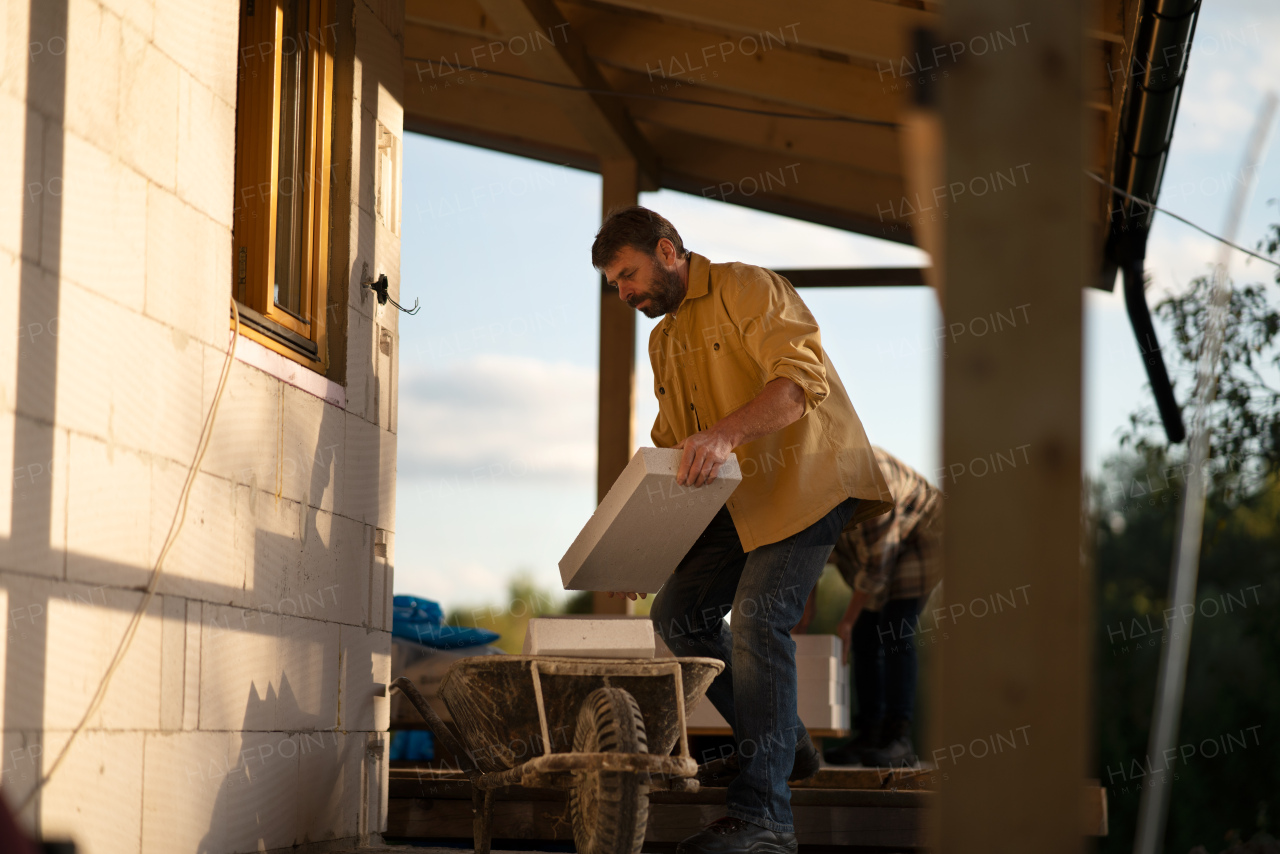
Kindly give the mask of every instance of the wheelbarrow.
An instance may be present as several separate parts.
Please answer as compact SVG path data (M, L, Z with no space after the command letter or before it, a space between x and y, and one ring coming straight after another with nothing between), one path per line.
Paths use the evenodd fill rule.
M439 691L453 719L454 728L443 722L408 678L401 677L392 682L418 710L435 736L456 759L472 786L475 854L489 854L495 790L510 786L566 788L573 833L579 854L639 854L646 832L649 790L697 791L697 764L689 753L686 717L724 666L712 658L608 659L508 655L472 657L455 662L442 680Z

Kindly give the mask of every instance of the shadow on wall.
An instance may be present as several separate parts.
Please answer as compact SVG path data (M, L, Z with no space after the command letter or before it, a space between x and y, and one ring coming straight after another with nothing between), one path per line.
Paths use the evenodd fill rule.
M59 279L63 224L61 194L24 192L20 244L22 258L18 300L18 329L36 328L59 315L60 285ZM23 188L42 187L62 176L64 169L64 134L62 124L66 99L67 51L44 51L27 64L27 80ZM19 335L17 351L13 461L53 461L57 364L57 337L50 335ZM6 565L43 575L60 576L60 556L53 547L53 477L25 479L13 487L9 539L2 547ZM3 751L6 758L32 748L25 733L17 731L18 722L43 721L46 686L47 624L44 629L32 632L31 644L7 644L4 666ZM28 8L30 44L65 44L68 33L68 0L31 0ZM25 824L38 832L38 799L23 814ZM24 786L8 793L16 805L31 791ZM31 602L45 614L48 602Z
M224 754L211 753L186 771L190 784L203 787L219 786L208 829L197 848L198 854L218 854L284 847L297 843L354 836L359 823L359 766L364 737L339 733L331 720L302 712L287 675L281 678L279 693L269 686L265 696L260 696L256 684L250 689L241 733L230 733ZM292 733L260 731L277 718L311 723Z

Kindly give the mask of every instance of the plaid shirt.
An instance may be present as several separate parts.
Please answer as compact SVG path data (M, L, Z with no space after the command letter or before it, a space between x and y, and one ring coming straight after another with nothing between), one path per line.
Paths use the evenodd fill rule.
M838 541L832 558L844 578L853 588L868 593L867 610L879 610L889 598L895 599L926 596L940 580L941 536L941 493L920 474L879 447L874 447L874 454L895 501L894 509L888 513L867 520L854 529L845 531Z

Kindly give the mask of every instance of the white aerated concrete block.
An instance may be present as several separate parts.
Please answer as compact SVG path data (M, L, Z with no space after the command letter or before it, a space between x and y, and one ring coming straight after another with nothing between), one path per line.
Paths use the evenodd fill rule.
M110 435L123 445L190 465L206 414L201 408L202 388L203 348L187 333L135 315L131 316L132 335L113 341L107 364L136 366L128 370L111 370L111 407Z
M683 451L675 449L640 448L559 563L565 590L657 592L743 479L735 456L730 456L713 482L702 487L678 486L675 479Z
M835 635L802 634L792 636L796 645L795 656L816 656L839 659L842 655L842 643L839 637Z
M151 525L151 461L141 454L72 432L70 438L67 578L131 587L149 581Z
M234 360L201 470L274 494L277 488L278 447L281 439L282 383L261 371ZM226 355L225 350L204 348L203 414L209 413Z
M220 248L222 257L230 263L230 236L225 229L231 226L234 198L235 114L233 106L234 98L229 102L215 95L206 87L186 73L181 73L179 83L177 160L177 195L222 226L225 240ZM224 286L217 292L225 298L226 291ZM204 39L203 44L209 44L210 40Z
M0 449L0 465L13 472L12 489L0 491L0 568L12 569L22 573L59 577L65 575L66 527L69 439L68 432L28 418L6 414L0 417Z
M140 32L148 37L152 34L154 21L154 0L102 0L102 5L122 18L124 22L131 25Z
M144 733L140 732L105 732L87 729L78 736L60 767L41 794L41 825L44 838L77 839L80 850L106 854L132 854L139 851L142 815ZM70 733L46 730L43 734L44 763L46 771L67 742Z
M162 598L163 623L162 628L160 685L160 726L162 730L173 731L182 730L183 706L185 697L186 627L187 600L180 597L167 596Z
M122 35L120 21L90 0L74 0L69 4L67 41L78 47L65 53L67 90L65 116L67 129L90 141L104 151L110 152L116 149L119 108L119 91ZM38 60L32 45L32 62Z
M238 759L232 747L233 734L223 731L214 732L146 733L142 805L142 851L148 854L169 854L176 851L214 850L210 846L233 820L221 800L234 793L238 782L243 787L245 781L230 774Z
M147 734L143 794L143 854L169 854L176 851L247 852L291 847L296 841L300 791L300 765L303 756L313 752L335 754L333 732L235 732Z
M183 527L167 554L159 588L162 593L216 601L231 601L244 593L249 568L253 565L252 543L256 535L253 518L249 511L249 491L224 479L199 473L192 486ZM148 563L153 566L168 536L176 513L189 465L161 458L152 458L152 506Z
M646 617L565 616L533 618L529 621L523 649L524 654L556 656L622 658L653 658L655 654L655 637L650 619Z
M28 112L25 102L7 93L0 93L0 126L7 128L4 138L0 140L0 190L11 203L0 207L0 249L15 256L24 256L38 261L38 228L24 228L25 223L39 223L40 202L44 193L42 182L36 179L34 187L28 187L28 175L40 176L43 144L43 123L38 113ZM6 317L16 317L17 290L8 291L7 282L4 293ZM18 61L19 67L31 63L23 57ZM22 246L24 238L30 249L24 253ZM11 300L15 308L10 311L8 304ZM15 61L11 58L0 63Z
M178 131L179 68L172 59L131 27L124 27L120 86L121 114L128 119L120 125L120 150L122 159L145 177L170 190L175 189Z
M300 735L304 750L300 750L300 782L297 842L315 842L356 836L359 832L362 795L362 765L368 760L366 754L367 734L363 732L326 732Z
M43 660L50 662L45 676L43 722L46 731L74 728L83 716L142 598L142 593L109 587L58 583L44 605L47 610L47 633ZM127 656L121 661L100 708L89 721L88 729L157 730L160 725L160 702L163 599L153 597L135 635Z
M204 605L199 725L201 729L307 731L333 728L337 721L339 671L338 624L261 611Z
M42 210L42 266L47 270L58 270L61 276L136 312L143 309L145 283L146 179L111 156L73 134L64 135L63 175L47 174L55 165L45 162L46 194L61 193L60 205L47 198ZM129 127L147 126L144 117L129 112ZM128 333L122 329L113 329L117 341ZM71 304L64 292L61 306ZM163 155L152 152L150 157L163 160Z
M334 512L336 497L343 494L345 415L343 410L293 386L285 385L283 389L284 401L283 496L296 501L301 501L314 508Z
M238 52L239 28L238 4L200 0L168 0L154 4L154 38L156 46L178 62L195 79L207 87L224 102L235 105L237 62L243 59L249 73L257 73L271 54L249 46L243 55ZM329 47L333 51L334 32L326 31Z
M339 726L345 731L385 731L389 724L391 668L391 637L388 632L358 627L341 626L340 631L340 653L342 657L342 681L340 691Z
M796 654L797 682L797 713L808 729L848 729L850 718L849 668L832 655ZM730 726L705 698L688 716L688 726L702 728L722 728ZM827 653L840 649L839 637L826 635L802 635L793 637L797 644L797 653L817 651ZM670 657L671 653L662 640L655 635L656 653L658 657Z
M229 295L226 284L230 279L231 250L229 229L157 185L148 185L147 197L146 266L146 314L197 340L225 350L229 331ZM181 339L174 335L175 346L181 345Z

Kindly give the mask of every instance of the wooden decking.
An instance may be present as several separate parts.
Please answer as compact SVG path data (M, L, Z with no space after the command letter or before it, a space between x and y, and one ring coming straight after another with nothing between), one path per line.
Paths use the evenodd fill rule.
M815 779L793 786L792 805L800 844L816 849L834 847L854 851L865 850L916 851L925 848L925 811L934 801L941 774L934 770L893 772L856 768L824 768ZM457 773L422 767L395 767L391 768L387 838L438 841L444 845L472 839L471 786ZM498 792L494 815L494 843L497 848L535 848L537 843L573 844L565 791L514 787ZM725 813L726 788L705 788L696 793L651 792L646 850L666 850ZM1099 785L1088 786L1084 833L1091 835L1107 835L1105 790Z

